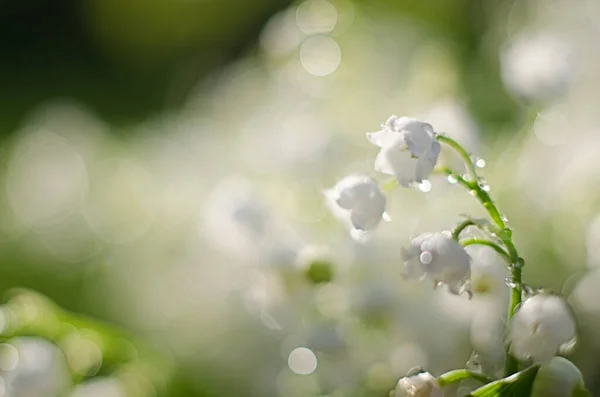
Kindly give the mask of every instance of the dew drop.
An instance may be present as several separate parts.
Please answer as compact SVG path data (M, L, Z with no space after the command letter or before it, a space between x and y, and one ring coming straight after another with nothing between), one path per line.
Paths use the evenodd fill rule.
M423 180L418 186L421 191L423 192L427 192L431 191L432 187L432 185L430 181L428 180Z
M501 221L508 222L508 218L505 216L507 215L501 214L501 218L503 220Z
M572 352L576 345L578 340L576 336L570 340L563 344L559 347L559 353L565 355L566 355Z
M392 219L388 213L387 212L383 212L382 217L383 220L387 222L391 222L392 220Z
M477 191L473 189L474 190L470 190L470 194L475 197L477 196Z
M505 285L510 288L513 289L517 287L517 284L512 281L513 280L509 278L505 278Z
M475 165L479 168L483 168L487 165L486 160L480 158L475 161Z
M458 181L458 177L456 175L452 174L451 174L449 175L448 175L447 179L450 184L456 184Z
M427 251L425 251L421 253L419 258L421 263L427 265L431 263L433 259L433 257L431 253Z
M467 362L465 364L465 368L466 368L473 371L479 372L481 369L481 365L478 353L474 351L471 355Z
M504 231L505 236L508 238L512 238L512 229L508 228L505 228Z
M523 284L522 287L522 300L525 300L534 295L535 292L533 288L527 284Z
M490 186L486 184L482 185L481 187L485 192L489 192L490 190Z

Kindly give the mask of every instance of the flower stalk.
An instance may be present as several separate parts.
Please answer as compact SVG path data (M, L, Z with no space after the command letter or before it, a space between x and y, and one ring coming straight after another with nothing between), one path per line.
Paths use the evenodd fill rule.
M456 141L444 135L438 135L437 140L441 143L446 145L456 151L465 163L468 179L458 175L448 169L444 169L444 172L456 178L458 183L470 191L470 193L478 199L486 210L499 231L497 236L505 247L506 251L496 244L486 240L480 240L476 242L471 240L470 244L478 244L482 243L491 247L508 259L510 265L511 277L511 296L508 311L508 320L511 319L522 299L522 268L524 264L523 260L519 255L516 247L512 239L512 231L506 224L505 220L498 208L488 193L482 185L475 166L471 157L467 151ZM518 371L518 361L511 356L508 345L505 350L505 366L504 371L506 376L510 375Z
M444 387L448 385L460 382L467 379L473 379L482 383L487 384L493 382L493 380L485 375L480 373L465 369L460 369L456 370L453 370L441 375L436 379L440 387Z

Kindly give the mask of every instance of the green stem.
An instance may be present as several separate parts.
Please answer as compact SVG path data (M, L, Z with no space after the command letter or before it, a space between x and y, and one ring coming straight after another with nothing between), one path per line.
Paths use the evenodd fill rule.
M442 387L468 379L473 379L485 384L495 381L483 374L464 369L459 369L457 370L450 371L438 377L437 381L441 388Z
M509 265L511 264L511 259L506 250L496 243L492 241L487 240L478 238L471 238L465 239L460 241L460 244L464 247L471 245L484 245L492 248L506 260Z
M450 138L444 135L438 135L437 138L438 141L449 146L455 150L460 156L463 160L467 169L467 172L471 181L477 181L478 178L475 166L472 161L471 157L467 151L457 142Z
M522 292L522 268L525 261L520 257L512 239L512 231L507 226L500 212L488 193L480 184L480 180L477 174L475 166L469 154L459 143L448 137L443 135L438 135L437 140L455 150L464 161L469 177L468 181L458 175L457 182L465 188L480 201L499 230L498 236L506 248L509 259L512 279L511 296L508 312L508 321L512 318L518 306L521 302ZM518 361L509 353L509 346L507 346L505 352L505 377L518 371ZM457 177L455 173L450 170L444 170L447 174Z
M452 237L453 239L458 241L461 232L467 228L468 227L476 224L473 220L469 219L466 219L455 227L452 232Z

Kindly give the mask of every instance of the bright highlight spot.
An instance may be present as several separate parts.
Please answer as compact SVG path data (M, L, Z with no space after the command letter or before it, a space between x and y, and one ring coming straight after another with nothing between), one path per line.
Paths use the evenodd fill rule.
M423 180L418 186L421 191L423 192L427 192L431 191L432 187L432 185L430 181L428 180Z
M307 72L316 76L327 76L337 70L341 61L341 50L336 41L331 38L323 36L315 36L306 40L302 46L300 52L300 58L302 65Z
M317 366L317 358L315 354L309 349L304 347L300 347L293 350L290 354L288 358L288 364L290 368L294 373L302 375L307 375L312 373L316 370Z
M309 0L299 5L296 14L296 22L299 29L306 34L312 34L327 33L332 31L337 23L338 15L335 6L326 0Z
M419 258L421 263L425 264L426 265L431 263L433 259L431 252L425 251L421 253Z

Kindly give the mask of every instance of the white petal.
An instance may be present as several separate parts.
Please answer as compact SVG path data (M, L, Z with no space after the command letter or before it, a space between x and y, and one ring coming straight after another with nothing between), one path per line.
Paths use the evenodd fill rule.
M418 159L415 174L415 178L418 182L428 178L431 173L435 167L439 154L441 148L439 142L433 142L432 148L428 151Z
M435 141L435 137L432 126L426 123L414 121L405 126L402 131L404 132L404 139L410 151L414 156L419 157L423 155L430 150Z
M415 170L417 163L417 159L412 158L408 152L400 149L398 145L383 147L375 159L375 170L385 174L393 175L401 186L408 187L415 181Z
M371 143L379 147L382 147L389 144L399 137L399 133L385 128L381 130L376 132L370 132L366 133L367 140Z

